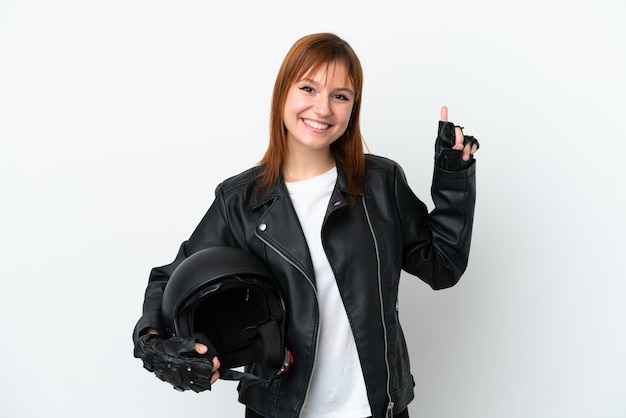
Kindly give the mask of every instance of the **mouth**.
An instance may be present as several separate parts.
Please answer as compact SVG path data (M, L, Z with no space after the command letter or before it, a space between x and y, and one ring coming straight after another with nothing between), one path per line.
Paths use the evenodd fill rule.
M328 129L330 125L328 124L308 119L302 119L303 123L312 128L318 130L324 130Z

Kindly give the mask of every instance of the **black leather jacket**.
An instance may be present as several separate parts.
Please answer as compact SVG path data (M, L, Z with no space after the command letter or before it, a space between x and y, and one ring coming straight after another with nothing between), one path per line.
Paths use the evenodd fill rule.
M418 277L436 290L453 286L465 270L469 254L475 198L475 164L464 170L449 173L435 166L432 185L432 196L435 207L431 213L410 189L400 165L385 158L368 155L366 176L361 196L352 204L347 200L345 173L338 166L338 180L329 202L322 229L323 247L334 272L353 332L362 367L373 417L381 417L403 410L414 397L408 354L397 310L398 287L401 269ZM216 199L187 242L183 243L174 263L152 269L145 297L143 314L135 328L134 339L148 327L161 329L160 306L164 285L176 266L185 258L203 248L220 245L240 247L258 256L265 261L278 281L287 303L288 322L285 339L296 360L289 371L269 386L239 384L239 400L266 417L297 417L306 398L312 370L316 361L318 306L313 268L305 238L283 182L268 191L258 191L255 183L249 184L259 169L254 168L222 182L216 189ZM252 367L257 375L268 375L273 371Z

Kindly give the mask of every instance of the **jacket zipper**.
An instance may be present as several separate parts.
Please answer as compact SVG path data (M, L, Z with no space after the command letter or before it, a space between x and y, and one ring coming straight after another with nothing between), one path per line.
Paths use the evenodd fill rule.
M386 387L388 402L385 417L393 417L393 411L394 403L391 396L390 385L390 368L388 356L388 340L387 329L384 316L384 304L382 292L382 283L379 246L374 231L367 205L364 197L361 197L362 204L365 212L366 217L375 248L377 265L377 275L379 290L379 297L381 312L381 320L383 329L384 341L384 353L387 376Z
M255 231L255 235L265 244L277 254L286 261L298 270L306 279L312 288L313 289L317 304L319 305L319 300L317 290L312 281L305 271L301 269L298 265L291 261L287 256L261 236ZM309 391L313 375L313 371L316 367L317 357L317 347L319 344L319 333L316 329L316 345L313 351L313 364L311 372L308 381L304 399L301 405L304 405L309 395Z

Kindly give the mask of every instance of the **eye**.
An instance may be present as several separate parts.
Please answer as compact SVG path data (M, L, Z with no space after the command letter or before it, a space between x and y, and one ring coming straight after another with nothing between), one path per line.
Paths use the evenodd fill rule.
M306 86L299 87L299 89L307 93L313 93L314 91L312 87L304 85Z
M350 99L349 97L343 94L337 94L333 96L336 99L343 101L349 101Z

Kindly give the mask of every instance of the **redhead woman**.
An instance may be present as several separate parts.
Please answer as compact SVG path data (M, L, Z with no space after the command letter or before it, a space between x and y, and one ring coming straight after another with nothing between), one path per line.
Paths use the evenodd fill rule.
M432 198L435 206L432 211L410 190L401 167L392 160L365 153L359 125L363 76L359 59L348 43L333 34L321 33L303 37L292 46L280 67L273 91L269 146L259 165L227 179L217 187L215 200L172 263L151 270L143 307L143 313L134 330L135 354L152 371L155 357L177 351L177 344L185 344L200 355L209 349L198 340L172 339L165 334L161 318L162 293L175 268L191 255L206 248L219 246L236 247L256 256L269 268L284 298L287 318L283 341L294 359L287 372L265 383L243 382L238 386L240 402L246 405L246 417L408 417L407 407L415 395L407 348L397 312L398 287L401 271L417 277L436 290L456 285L468 263L474 208L477 141L448 121L448 109L442 106L435 148ZM220 377L220 354L207 359L212 384ZM245 367L261 376L270 376L273 371L259 363Z

